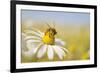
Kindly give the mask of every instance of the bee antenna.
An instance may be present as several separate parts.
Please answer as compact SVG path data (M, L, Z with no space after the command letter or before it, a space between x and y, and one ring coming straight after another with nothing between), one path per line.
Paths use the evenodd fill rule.
M53 26L55 29L55 22L53 22Z
M47 26L51 28L51 26L47 23L45 24L49 25Z

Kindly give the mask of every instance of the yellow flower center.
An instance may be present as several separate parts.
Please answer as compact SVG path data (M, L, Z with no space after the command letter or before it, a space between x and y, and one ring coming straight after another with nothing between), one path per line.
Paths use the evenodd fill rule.
M55 39L54 35L50 32L46 32L42 39L44 43L49 45L53 45L55 41Z

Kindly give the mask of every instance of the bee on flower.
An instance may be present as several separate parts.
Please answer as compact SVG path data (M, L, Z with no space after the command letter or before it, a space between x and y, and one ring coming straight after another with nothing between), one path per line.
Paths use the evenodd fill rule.
M66 45L65 44L65 42L60 39L56 38L55 37L55 36L57 33L56 29L52 27L48 24L49 28L44 32L42 32L39 30L34 28L33 30L26 30L26 32L24 33L22 33L22 39L23 37L22 41L25 41L22 43L26 43L25 44L28 49L29 50L22 49L22 50L22 53L30 56L35 55L38 59L42 58L46 53L47 55L49 60L53 60L56 53L58 57L61 61L63 59L66 54L67 56L68 50L62 46ZM33 34L31 35L26 35L28 34ZM22 48L23 48L24 47L22 44Z

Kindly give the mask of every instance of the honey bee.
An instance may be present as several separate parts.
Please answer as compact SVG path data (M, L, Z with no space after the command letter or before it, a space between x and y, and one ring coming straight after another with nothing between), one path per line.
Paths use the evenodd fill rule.
M43 38L43 42L46 44L53 45L55 41L55 36L57 33L56 29L53 27L52 27L48 24L46 24L50 27L45 31Z

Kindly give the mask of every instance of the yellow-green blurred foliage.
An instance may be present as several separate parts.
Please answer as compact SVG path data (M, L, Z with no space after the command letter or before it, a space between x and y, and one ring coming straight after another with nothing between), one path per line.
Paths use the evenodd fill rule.
M61 39L66 43L64 47L69 50L69 51L64 58L63 61L67 61L70 60L68 61L75 60L88 60L90 57L90 53L89 55L90 49L90 30L89 25L83 24L85 25L77 25L79 26L64 24L66 25L63 25L55 24L55 28L57 32L57 33L56 37ZM26 33L25 32L25 30L31 30L35 28L39 29L40 31L45 32L45 31L48 27L47 25L43 23L39 24L35 23L31 23L31 25L26 24L26 22L25 22L23 23L22 24L22 32ZM31 57L30 57L23 55L22 55L21 59L22 57L22 63L27 62L40 62L49 61L47 55L45 54L46 55L42 58L41 59L37 59L35 56ZM52 61L60 61L58 57L57 56L56 54L54 57L54 60ZM52 24L49 25L53 26Z

